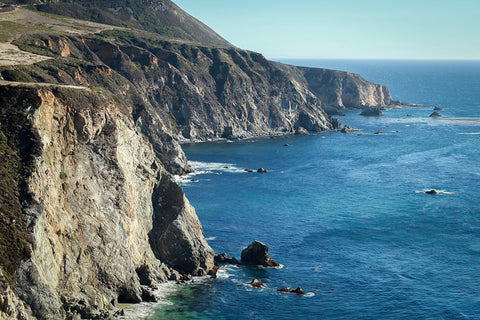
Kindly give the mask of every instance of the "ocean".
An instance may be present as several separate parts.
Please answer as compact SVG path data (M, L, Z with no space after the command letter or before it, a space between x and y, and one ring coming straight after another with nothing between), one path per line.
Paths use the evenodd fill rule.
M278 268L238 267L228 265L221 268L217 279L198 279L194 285L170 285L162 303L150 307L145 317L152 319L480 319L480 61L406 61L282 60L290 64L337 69L361 74L367 80L388 85L394 100L427 106L386 110L383 117L363 117L356 111L347 111L340 121L360 131L350 133L328 132L315 135L252 139L243 141L191 144L182 146L196 173L181 182L187 197L196 210L204 229L205 236L214 250L239 258L242 249L256 239L270 246L269 255L282 265ZM281 293L275 289L286 287L303 287L305 295ZM249 283L255 277L268 286L261 289L251 287ZM434 105L442 108L439 119L430 118ZM244 172L245 168L256 169L261 167L269 171L265 174ZM429 189L439 190L437 195L424 194Z

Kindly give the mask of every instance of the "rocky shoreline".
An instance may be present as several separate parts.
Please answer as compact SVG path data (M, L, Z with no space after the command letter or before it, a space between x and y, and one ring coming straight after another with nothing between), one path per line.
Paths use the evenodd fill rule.
M204 237L202 227L194 209L173 177L192 172L179 143L222 139L237 139L290 134L309 134L337 130L349 131L338 120L326 115L323 105L341 108L386 107L393 103L387 87L369 82L357 75L333 70L296 67L269 61L260 54L235 48L208 28L182 11L169 0L141 1L129 10L109 10L117 7L114 2L104 1L93 12L92 19L101 15L110 25L45 16L36 10L74 15L79 12L92 13L82 2L32 1L31 11L20 7L10 12L0 12L0 21L8 21L0 32L19 50L47 58L34 64L0 65L0 168L5 177L0 186L2 192L0 217L3 236L0 243L1 268L0 281L0 317L24 319L106 319L115 315L119 304L155 300L149 289L169 280L188 282L195 276L213 275L215 270L214 253ZM162 32L164 20L158 20L157 14L185 28L183 37L176 38ZM133 14L142 14L154 19L147 24L126 29L120 26ZM275 262L264 257L263 265L274 266ZM20 18L12 26L10 13Z

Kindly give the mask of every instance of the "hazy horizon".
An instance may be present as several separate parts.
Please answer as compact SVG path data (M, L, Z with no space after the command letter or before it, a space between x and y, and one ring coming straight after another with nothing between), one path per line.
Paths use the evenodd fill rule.
M179 6L193 16L206 24L232 44L243 49L260 52L270 59L303 59L432 60L480 60L480 21L477 16L480 11L480 0L461 0L454 2L443 0L426 0L422 1L406 0L399 2L389 2L378 0L341 0L333 2L324 0L300 0L294 3L285 0L267 1L246 0L241 2L212 0L172 0Z

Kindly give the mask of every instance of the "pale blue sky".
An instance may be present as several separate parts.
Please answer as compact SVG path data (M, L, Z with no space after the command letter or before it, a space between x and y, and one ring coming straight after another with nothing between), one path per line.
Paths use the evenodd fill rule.
M172 0L180 7L209 26L233 44L241 48L259 52L270 58L323 58L392 59L480 59L480 0L288 0Z

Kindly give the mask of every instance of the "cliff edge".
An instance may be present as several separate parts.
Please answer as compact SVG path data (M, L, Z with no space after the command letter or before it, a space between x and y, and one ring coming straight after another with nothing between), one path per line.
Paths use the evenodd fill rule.
M169 279L177 280L190 275L204 275L213 268L213 252L204 238L202 228L195 211L171 176L191 171L179 143L184 142L325 131L342 129L340 122L324 113L324 106L343 108L386 106L392 102L387 88L364 80L360 76L338 71L295 67L268 61L261 54L235 48L212 31L167 0L133 1L25 1L37 5L31 8L11 7L0 11L0 165L2 176L0 186L0 317L24 319L56 319L71 318L102 319L111 317L118 302L139 302L145 299L145 290ZM95 22L55 16L52 12L76 17L84 15Z

